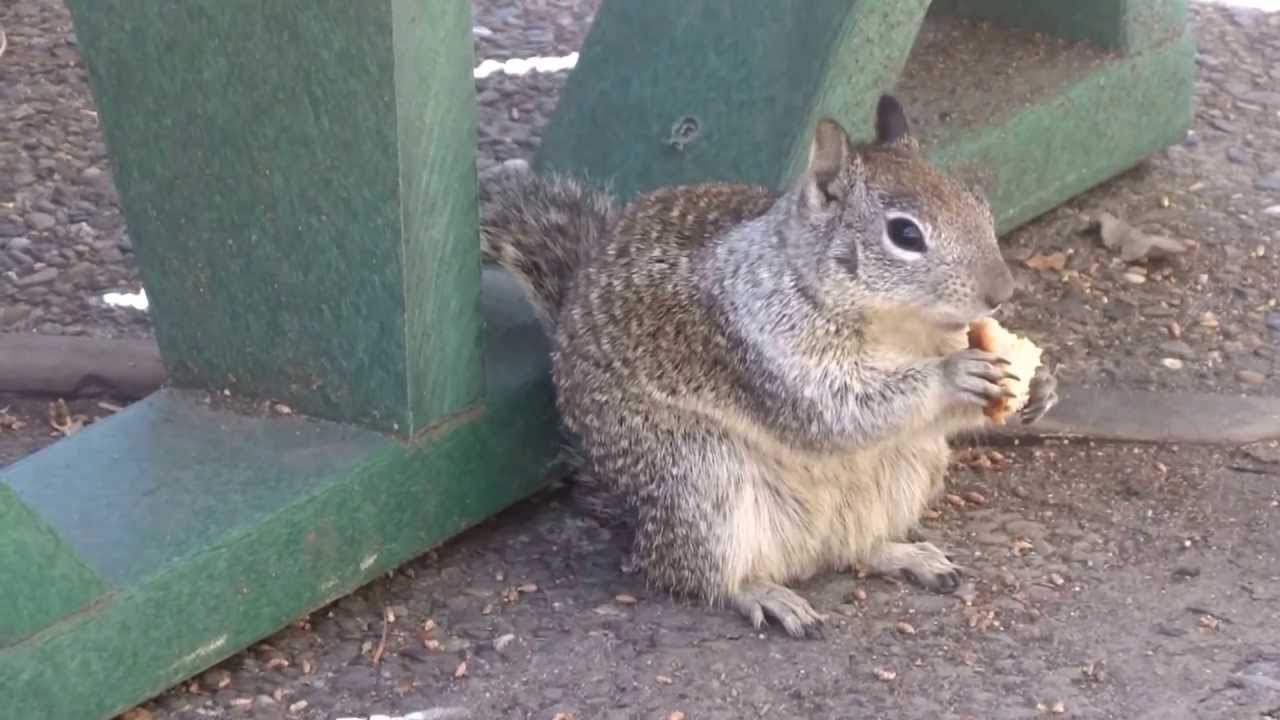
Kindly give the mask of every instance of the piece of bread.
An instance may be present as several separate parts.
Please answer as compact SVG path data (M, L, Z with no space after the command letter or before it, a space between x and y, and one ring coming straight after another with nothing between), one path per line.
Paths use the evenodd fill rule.
M972 323L968 331L969 347L992 353L1010 362L1009 371L1018 377L1017 382L1011 379L1002 381L1001 385L1015 394L1014 398L998 398L989 403L983 413L997 424L1004 424L1009 416L1018 412L1024 407L1029 398L1031 380L1041 364L1042 350L1028 339L1016 335L1006 330L994 318L984 317Z

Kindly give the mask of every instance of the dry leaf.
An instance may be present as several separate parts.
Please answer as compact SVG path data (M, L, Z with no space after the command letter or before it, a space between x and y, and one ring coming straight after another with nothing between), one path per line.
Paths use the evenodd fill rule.
M66 403L62 398L49 404L49 423L52 428L64 436L69 436L82 429L84 425L91 421L89 417L81 414L72 415Z
M1065 269L1068 258L1065 252L1056 252L1044 255L1034 255L1023 261L1025 266L1034 270L1052 270L1057 272L1061 272Z
M1129 263L1141 260L1159 258L1186 253L1187 245L1179 240L1157 235L1148 235L1107 213L1102 213L1099 217L1099 231L1104 246L1114 251L1119 251L1122 260Z
M1120 248L1133 232L1132 227L1109 213L1104 213L1099 214L1099 231L1102 242L1106 248L1114 250Z
M9 407L0 409L0 431L6 430L13 431L21 430L26 425L23 421L16 417L8 413Z

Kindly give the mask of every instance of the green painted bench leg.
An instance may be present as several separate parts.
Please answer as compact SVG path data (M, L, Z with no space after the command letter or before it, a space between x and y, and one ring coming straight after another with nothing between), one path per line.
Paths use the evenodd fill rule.
M870 116L879 92L891 84L902 68L928 4L927 0L736 0L732 3L715 0L603 0L552 119L544 131L535 167L572 169L612 183L614 191L623 198L664 185L727 178L773 185L803 161L808 145L803 133L820 110L837 110L845 115ZM863 128L866 122L852 122L850 128Z
M877 94L891 89L901 97L932 158L989 191L1003 233L1132 166L1159 149L1180 140L1191 123L1194 62L1184 0L936 0L932 3L885 0L827 3L757 1L733 4L732 10L712 0L646 3L605 0L545 135L535 166L575 171L610 184L624 200L660 185L726 179L782 186L799 170L813 120L820 112L842 118L850 128L868 128ZM698 134L685 144L668 142L672 127L687 115L699 119Z
M537 490L555 459L559 438L544 334L509 276L480 268L476 227L471 21L468 0L68 0L91 79L162 352L175 385L0 472L0 716L62 720L104 720L217 662Z
M480 263L476 235L472 57L468 0L272 0L69 0L79 41L87 63L142 279L152 301L155 332L176 384L272 397L304 412L410 435L479 400L482 380L477 299Z

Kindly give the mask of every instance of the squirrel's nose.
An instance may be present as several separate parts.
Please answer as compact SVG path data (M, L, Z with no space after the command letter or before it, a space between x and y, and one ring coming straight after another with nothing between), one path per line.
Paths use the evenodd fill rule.
M1015 289L1015 281L1008 267L1001 261L997 268L993 268L983 299L986 304L993 310L998 308L1013 297Z

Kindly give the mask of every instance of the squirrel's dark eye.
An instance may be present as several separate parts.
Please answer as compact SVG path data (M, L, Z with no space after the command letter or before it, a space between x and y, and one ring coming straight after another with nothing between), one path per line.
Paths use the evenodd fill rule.
M924 253L926 249L924 234L921 228L913 221L907 218L897 217L887 221L887 231L889 239L900 249L914 253Z

